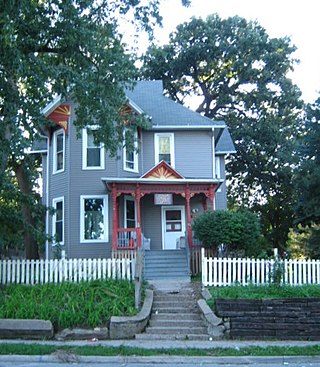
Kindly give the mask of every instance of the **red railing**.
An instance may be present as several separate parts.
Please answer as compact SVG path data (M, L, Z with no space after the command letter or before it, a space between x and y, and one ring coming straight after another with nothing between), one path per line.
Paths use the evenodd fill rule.
M141 230L138 228L118 228L117 231L117 235L116 248L119 249L136 249L141 246Z

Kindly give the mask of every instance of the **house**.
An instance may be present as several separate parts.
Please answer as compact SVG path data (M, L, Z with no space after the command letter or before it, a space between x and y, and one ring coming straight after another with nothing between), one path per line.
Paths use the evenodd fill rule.
M44 109L43 113L56 124L47 141L47 147L41 150L43 156L44 198L47 205L52 207L56 210L53 215L47 215L47 233L55 238L55 244L47 243L46 248L47 257L52 258L58 243L68 258L101 258L110 257L114 251L135 249L141 246L151 250L167 250L182 247L187 243L192 247L192 218L205 210L226 208L225 156L234 152L234 146L225 123L221 121L213 121L176 103L163 95L162 81L138 81L134 89L126 92L128 99L128 106L136 113L144 113L150 117L151 127L136 134L137 151L119 150L119 159L111 158L103 145L95 145L90 129L83 129L79 139L73 124L75 118L73 101L62 101L58 98Z

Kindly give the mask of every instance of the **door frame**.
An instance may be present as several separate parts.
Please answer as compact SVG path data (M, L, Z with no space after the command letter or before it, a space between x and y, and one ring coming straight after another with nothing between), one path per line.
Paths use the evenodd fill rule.
M127 215L126 211L127 209L127 202L129 201L134 202L135 220L135 227L136 229L137 221L137 213L136 202L135 197L134 197L130 195L124 195L124 228L127 228Z
M165 214L166 210L181 210L181 214L182 230L181 232L185 233L186 231L186 216L185 211L186 213L185 206L183 205L171 205L169 206L162 206L161 209L161 217L162 237L162 249L165 250L165 225L166 222L165 218Z

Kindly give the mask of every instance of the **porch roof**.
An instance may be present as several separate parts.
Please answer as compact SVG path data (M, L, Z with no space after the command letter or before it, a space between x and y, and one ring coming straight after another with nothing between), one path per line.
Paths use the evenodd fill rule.
M199 178L165 179L157 179L143 178L139 177L133 178L105 177L100 178L105 184L112 183L133 183L140 184L138 183L148 184L152 185L157 184L163 185L168 184L172 185L173 184L211 184L220 185L225 180L214 178L203 178L197 179Z

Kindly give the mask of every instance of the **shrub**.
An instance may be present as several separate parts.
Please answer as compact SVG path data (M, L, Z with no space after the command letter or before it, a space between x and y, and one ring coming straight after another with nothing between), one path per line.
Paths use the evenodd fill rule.
M212 211L207 211L196 218L193 224L193 228L195 236L197 239L201 240L204 245L217 249L219 245L224 244L231 251L244 251L247 256L253 256L259 253L259 245L261 238L261 233L259 219L255 214L245 210L237 211L239 212L220 210L210 212Z

